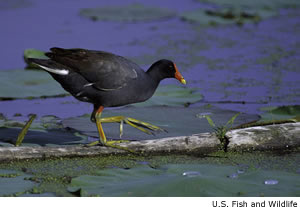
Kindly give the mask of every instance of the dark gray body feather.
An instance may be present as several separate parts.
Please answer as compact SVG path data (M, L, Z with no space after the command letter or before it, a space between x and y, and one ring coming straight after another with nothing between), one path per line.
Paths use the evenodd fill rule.
M105 52L80 49L70 49L52 48L50 53L45 54L51 59L30 59L30 61L38 65L53 69L59 72L59 70L67 70L69 74L63 75L48 71L56 81L60 83L64 89L70 93L79 100L93 103L97 106L112 107L125 105L133 103L142 102L148 99L152 96L158 85L160 80L154 80L149 74L144 72L138 65L120 56Z

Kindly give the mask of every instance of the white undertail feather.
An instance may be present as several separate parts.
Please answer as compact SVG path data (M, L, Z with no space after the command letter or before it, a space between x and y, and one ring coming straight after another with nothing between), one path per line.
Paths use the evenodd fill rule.
M38 66L49 72L54 73L60 75L67 75L69 74L69 70L63 69L57 69L49 68L45 66L38 64L37 64Z

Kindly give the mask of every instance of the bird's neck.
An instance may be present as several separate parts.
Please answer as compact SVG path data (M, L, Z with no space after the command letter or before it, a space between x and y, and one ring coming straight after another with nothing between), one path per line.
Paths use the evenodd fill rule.
M153 81L156 81L154 82L158 85L162 79L163 80L165 77L160 73L160 69L159 64L155 63L147 70L146 74L147 73Z

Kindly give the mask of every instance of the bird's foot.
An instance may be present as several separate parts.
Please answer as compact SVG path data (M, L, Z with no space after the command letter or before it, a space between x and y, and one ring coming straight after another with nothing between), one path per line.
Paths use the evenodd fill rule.
M86 145L89 146L94 146L99 144L104 145L112 145L129 142L128 140L111 140L107 141L104 143L103 143L99 140L97 141L92 142Z
M110 147L123 150L133 153L135 153L135 151L127 148L128 147L123 147L115 144L125 143L130 141L126 140L113 140L107 141L104 143L101 142L101 140L99 140L88 144L86 145L88 146L94 146L99 144L103 146Z
M131 123L130 125L138 129L142 131L146 128L155 132L168 132L168 131L164 129L159 127L146 122L141 121L133 118L127 117L126 118L128 122L128 124ZM147 130L148 132L143 131L148 134L152 134L154 133ZM139 126L143 127L142 130L141 129ZM133 126L134 125L136 126Z
M156 134L153 132L159 132L161 131L166 132L168 131L159 127L146 122L141 121L133 118L122 116L115 116L113 117L108 117L102 118L101 117L100 122L105 123L109 123L116 122L120 123L120 138L123 134L123 124L125 123L147 134L154 135Z

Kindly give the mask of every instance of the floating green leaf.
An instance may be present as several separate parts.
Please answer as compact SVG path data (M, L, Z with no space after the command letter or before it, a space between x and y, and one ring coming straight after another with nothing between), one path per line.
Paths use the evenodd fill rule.
M22 146L47 146L70 145L76 145L81 143L87 144L89 142L87 137L74 132L69 130L64 129L59 118L54 116L43 116L38 120L34 121L31 125L27 133L23 142L22 142ZM3 120L3 122L0 122L0 146L7 146L11 147L18 143L17 145L21 143L21 141L17 138L20 133L21 129L25 126L25 123L23 122L11 120Z
M199 165L178 164L174 165L167 165L154 169L148 166L144 166L127 169L122 169L116 168L100 170L93 175L84 175L73 179L68 189L71 192L80 191L82 196L174 196L237 196L241 194L245 196L299 196L299 186L296 180L298 180L298 175L292 173L260 170L252 171L245 171L243 174L237 174L238 169L232 166L209 165L205 164ZM264 180L273 179L278 181L278 185L269 186L264 184ZM236 179L230 178L232 174L236 174ZM193 176L189 176L191 171Z
M46 129L59 129L63 128L63 127L61 123L61 119L59 117L51 115L47 115L40 118L42 126Z
M63 96L68 94L48 73L44 71L22 70L4 70L0 72L0 99L34 98L52 96Z
M155 93L154 94L150 99L145 102L134 104L134 106L143 106L141 107L150 106L160 105L163 106L188 106L189 104L197 102L203 99L203 97L196 89L174 85L166 85L162 86L159 86Z
M0 196L12 196L15 194L20 194L25 193L25 191L29 190L36 185L36 184L28 180L24 180L24 178L27 178L31 176L25 174L22 172L20 172L12 170L6 170L0 169L0 174L3 176L0 176Z
M37 65L33 64L28 61L28 58L32 58L45 59L49 59L47 58L49 57L45 56L45 52L39 50L33 49L26 49L24 52L24 60L28 65L27 64L26 68L31 69L40 69Z
M45 52L35 49L26 49L24 52L24 59L27 60L29 58L47 59L49 58L46 55L45 57Z
M81 9L80 11L80 15L84 17L90 18L92 20L97 21L95 20L106 21L130 22L147 21L152 21L161 19L166 18L174 17L176 13L167 9L166 9L155 7L151 7L136 3L125 6L112 6L96 8L91 8Z
M192 23L196 23L206 25L232 24L233 23L239 24L250 23L256 23L262 19L268 18L277 15L277 11L267 10L257 9L253 10L253 9L230 8L216 8L214 9L199 9L182 13L181 16L182 20L188 21Z
M265 112L261 116L261 120L259 121L266 121L283 120L292 119L296 117L300 116L300 105L292 105L290 106L269 107L265 107L260 109Z
M248 23L256 23L261 20L275 16L279 14L279 8L296 8L300 6L300 2L296 0L267 0L263 1L259 0L250 0L252 1L244 0L226 0L228 1L220 0L197 0L203 2L214 5L214 8L208 9L199 9L192 11L184 12L181 16L183 20L194 22L206 25L225 24L235 23L239 24Z

